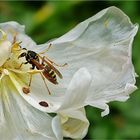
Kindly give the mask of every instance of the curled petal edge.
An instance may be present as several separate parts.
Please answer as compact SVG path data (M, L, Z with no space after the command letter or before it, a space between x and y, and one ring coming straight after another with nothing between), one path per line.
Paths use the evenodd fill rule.
M125 93L125 95L118 96L117 98L117 95L115 99L113 99L113 101L119 101L124 102L129 99L129 95L137 89L138 88L134 85L129 83L127 83L125 87L124 91L121 91ZM104 110L101 114L102 118L103 117L109 114L109 107L107 103L109 103L111 100L107 101L108 100L97 100L99 101L92 102L88 102L89 105L99 108Z

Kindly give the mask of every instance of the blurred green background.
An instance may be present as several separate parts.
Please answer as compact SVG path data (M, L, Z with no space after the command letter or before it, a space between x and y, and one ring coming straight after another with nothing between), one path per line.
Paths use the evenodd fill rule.
M16 21L22 24L26 25L26 33L34 39L38 44L43 43L51 39L58 37L62 35L71 29L77 24L95 14L101 10L112 5L116 6L124 11L131 19L133 23L140 23L140 2L138 1L78 1L21 1L0 1L0 22L12 21ZM90 107L86 107L87 112L87 116L90 122L90 126L89 131L85 139L121 139L125 140L130 139L140 139L140 90L138 90L132 94L130 99L124 103L120 102L116 102L110 103L110 114L103 118L100 115L101 110L94 108ZM139 43L140 37L140 33L139 32L135 38L133 46L133 61L137 74L140 75L140 61L139 57L140 51L140 47ZM140 87L140 79L137 77L137 86Z

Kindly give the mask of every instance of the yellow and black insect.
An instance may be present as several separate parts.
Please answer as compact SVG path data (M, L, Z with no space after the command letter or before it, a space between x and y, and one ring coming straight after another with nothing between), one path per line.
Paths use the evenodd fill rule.
M66 65L67 64L62 65L58 65L46 57L44 55L43 57L41 56L37 53L33 51L29 50L28 50L25 48L22 48L27 51L22 53L21 53L18 58L25 57L26 61L24 64L28 64L28 63L32 65L32 68L30 69L35 69L35 68L39 70L42 70L41 75L44 81L50 95L50 92L45 81L44 77L49 81L54 84L56 85L57 83L58 85L57 76L61 79L63 78L62 74L53 66L55 64L56 66L60 66L62 67ZM31 79L33 78L31 78L29 83L29 87L31 84ZM40 60L41 58L42 62L40 64Z

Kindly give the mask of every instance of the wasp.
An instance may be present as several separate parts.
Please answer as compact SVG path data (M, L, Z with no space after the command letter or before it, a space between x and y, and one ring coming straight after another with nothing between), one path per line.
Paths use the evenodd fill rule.
M44 56L43 57L39 54L31 50L27 50L26 48L21 48L27 52L25 52L21 53L18 57L18 59L22 57L25 57L26 61L27 62L22 63L21 66L20 66L21 68L22 64L28 64L28 63L32 65L31 69L35 69L36 68L38 70L42 70L42 72L40 73L43 80L46 86L49 93L50 95L51 93L49 89L45 80L46 79L50 82L56 85L58 84L57 77L57 76L61 79L63 78L62 74L59 71L54 65L61 67L66 66L64 65L68 65L66 63L62 65L59 65L55 63L51 60L48 57ZM31 85L32 75L31 75L29 84L29 88ZM49 46L50 49L51 45L51 43ZM42 62L39 61L42 60Z

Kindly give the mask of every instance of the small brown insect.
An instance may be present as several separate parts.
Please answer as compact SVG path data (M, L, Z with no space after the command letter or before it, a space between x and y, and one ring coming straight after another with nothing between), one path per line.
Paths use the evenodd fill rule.
M48 107L49 106L47 102L46 101L43 101L39 102L40 105L44 107Z
M28 87L24 87L23 86L22 91L26 94L30 93L30 89Z

